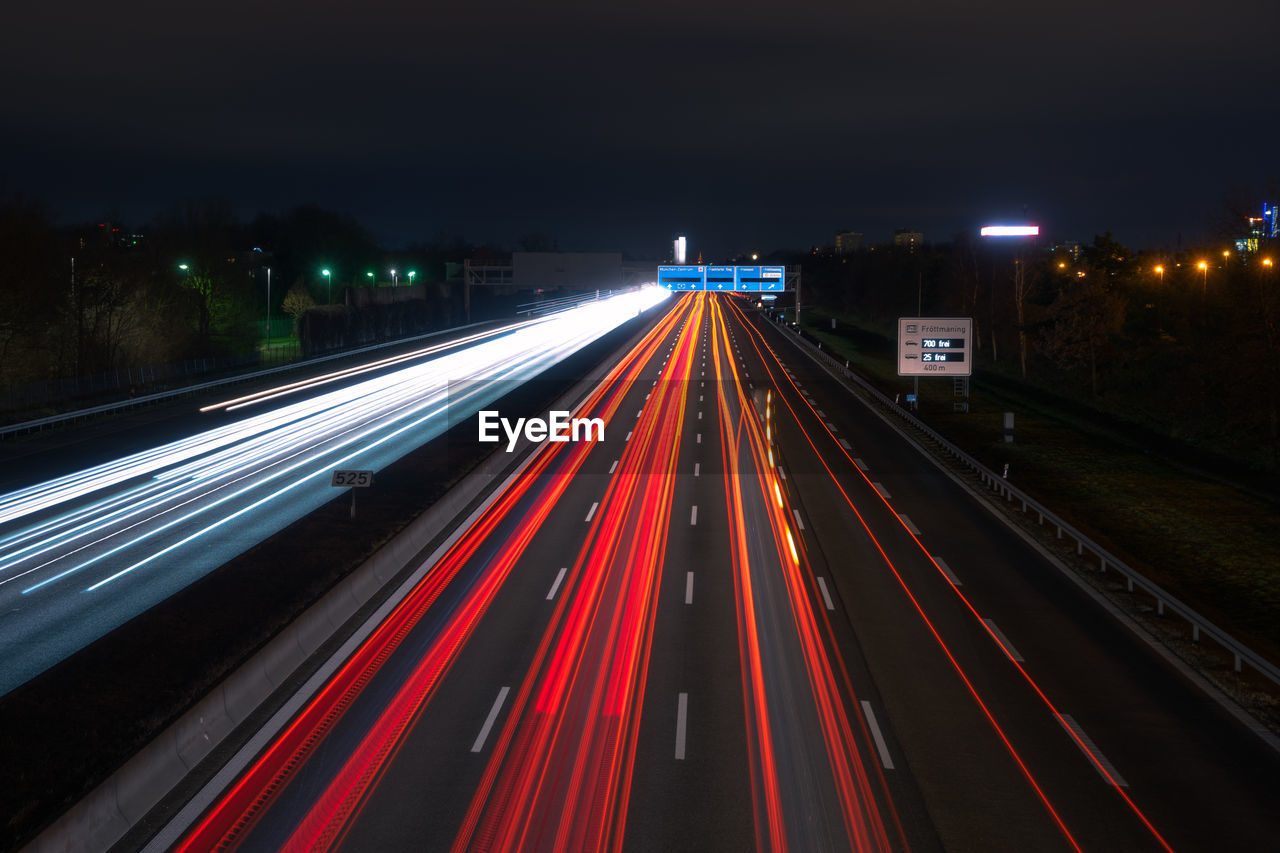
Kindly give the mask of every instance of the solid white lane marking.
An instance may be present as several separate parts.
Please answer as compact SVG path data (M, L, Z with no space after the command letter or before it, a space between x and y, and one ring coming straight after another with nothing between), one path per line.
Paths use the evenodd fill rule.
M845 450L850 451L853 449L849 443L845 439L841 438L838 440L840 444Z
M586 517L585 521L589 523L592 519L599 505L599 502L593 502L593 503Z
M859 458L854 458L854 462L858 469L862 471L868 470L867 466L863 460Z
M553 600L567 573L567 567L562 567L559 571L555 580L546 597L546 600Z
M477 753L482 750L487 737L499 714L509 692L509 686L502 686L484 724L471 748L471 752Z
M702 438L701 433L697 433L696 440L697 445L702 443Z
M694 477L700 477L700 463L695 463L694 472Z
M889 770L894 769L894 764L889 754L886 742L881 731L870 703L865 700L861 700L861 705L878 752L883 768Z
M823 599L826 607L830 611L834 611L834 605L825 581L823 577L819 576L817 580L820 590Z
M691 509L691 520L690 522L691 526L695 526L697 522L697 506L693 505Z
M1025 661L1023 657L1013 646L991 619L982 619L998 642L1013 661L1021 663Z
M908 516L902 513L899 513L899 517L908 531L914 535L917 536L921 535L920 531L911 521Z
M675 760L684 760L686 753L686 739L687 717L688 693L680 692L678 698L677 723L675 747Z
M619 460L613 460L613 461L609 470L609 473L612 474L614 473L619 463Z
M942 558L934 556L934 561L951 583L955 586L959 586L963 584L956 576Z
M687 574L685 596L685 604L692 604L694 578L694 573L690 570Z
M806 529L800 515L798 509L793 508L793 514L797 523L798 529L802 530Z
M1079 738L1078 742L1072 739L1086 754L1095 768L1104 779L1103 770L1108 774L1118 787L1125 788L1129 787L1128 783L1102 753L1074 719L1070 715L1062 714L1060 724L1069 729Z
M872 484L875 489L881 496L887 500L891 498L891 496L887 491L883 485L877 482L873 482Z

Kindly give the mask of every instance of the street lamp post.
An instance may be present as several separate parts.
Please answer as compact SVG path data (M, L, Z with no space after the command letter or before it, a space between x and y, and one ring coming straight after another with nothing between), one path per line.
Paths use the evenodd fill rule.
M264 338L268 347L270 343L270 322L271 300L271 266L266 267L267 275L267 293L266 312L265 333Z
M331 270L326 268L321 270L321 274L326 278L328 287L328 304L332 304L332 285Z
M395 268L391 268L389 271L392 278L393 287L397 285L398 281L397 272Z
M413 284L413 280L416 274L416 270L408 270L407 274L409 281L410 286L414 285Z
M1162 265L1158 265L1153 269L1159 277L1161 285L1163 282L1164 269Z
M1208 265L1206 261L1202 260L1197 265L1203 274L1202 287L1202 299L1207 295L1207 273Z

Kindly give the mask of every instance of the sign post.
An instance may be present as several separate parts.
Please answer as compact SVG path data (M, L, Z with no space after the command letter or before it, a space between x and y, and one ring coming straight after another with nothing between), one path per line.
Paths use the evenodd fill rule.
M918 409L918 378L922 376L970 376L972 371L972 318L937 318L905 317L898 320L898 375L915 377L916 382L913 408Z
M332 473L331 486L336 487L352 488L351 496L350 519L356 519L356 488L372 486L374 472L367 470L334 470Z

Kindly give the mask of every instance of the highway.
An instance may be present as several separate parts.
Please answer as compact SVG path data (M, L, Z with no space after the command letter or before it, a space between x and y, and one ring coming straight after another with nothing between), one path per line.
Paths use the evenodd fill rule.
M645 339L620 360L578 411L606 422L604 441L543 445L524 471L436 562L421 582L261 753L248 757L232 785L200 794L212 803L193 822L168 825L147 849L346 850L1263 850L1280 835L1278 755L877 419L736 297L702 294L681 297Z
M0 695L7 692L335 497L328 476L336 468L379 470L447 429L451 418L467 416L666 296L652 289L587 304L574 310L472 334L395 357L209 405L212 426L190 436L37 483L25 483L0 497L0 606L6 628L0 635Z

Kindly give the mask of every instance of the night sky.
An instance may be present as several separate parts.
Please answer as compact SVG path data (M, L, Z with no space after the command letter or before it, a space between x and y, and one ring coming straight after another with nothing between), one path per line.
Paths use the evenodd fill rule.
M746 250L830 243L835 230L860 230L876 242L907 226L934 240L1026 212L1059 238L1086 240L1106 229L1133 246L1159 248L1212 236L1228 195L1260 202L1277 188L1280 129L1280 4L1273 0L1088 0L1074 3L995 0L881 2L532 2L100 2L9 3L0 26L0 188L42 198L63 222L113 217L143 224L181 199L221 196L247 217L309 201L354 215L390 247L446 235L510 245L535 232L556 240L562 250L618 250L656 258L678 232L710 260Z

